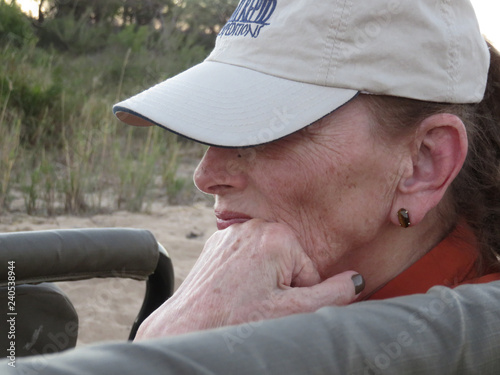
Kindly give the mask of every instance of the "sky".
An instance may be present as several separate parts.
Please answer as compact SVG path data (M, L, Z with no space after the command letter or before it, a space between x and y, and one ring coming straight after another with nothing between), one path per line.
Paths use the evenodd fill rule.
M471 0L476 12L482 32L499 50L500 48L500 27L498 17L500 14L500 1L496 0ZM37 1L31 0L17 0L17 3L20 4L23 9L26 13L32 12L35 17L38 13L38 8Z
M500 1L496 0L472 0L473 5L480 25L481 31L493 44L497 49L500 49L500 25L498 17L500 14Z

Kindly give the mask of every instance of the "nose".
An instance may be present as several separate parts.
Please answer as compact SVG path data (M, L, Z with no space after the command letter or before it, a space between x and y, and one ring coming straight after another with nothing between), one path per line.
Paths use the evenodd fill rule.
M247 176L245 172L245 163L240 152L236 149L232 149L213 147L209 147L194 173L194 182L198 189L206 193L216 195L220 195L234 191L243 190L247 185Z

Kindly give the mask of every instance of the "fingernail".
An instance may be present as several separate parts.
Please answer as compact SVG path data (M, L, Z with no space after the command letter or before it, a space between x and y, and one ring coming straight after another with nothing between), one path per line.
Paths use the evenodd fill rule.
M360 293L364 290L365 286L365 282L363 276L359 274L356 274L351 277L355 287L355 293L356 295Z

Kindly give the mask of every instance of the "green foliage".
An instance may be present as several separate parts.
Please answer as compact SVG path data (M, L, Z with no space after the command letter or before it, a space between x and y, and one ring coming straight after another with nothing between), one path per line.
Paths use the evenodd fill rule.
M51 66L53 59L47 58L47 54L36 49L32 46L27 46L22 49L6 47L3 50L0 59L0 98L7 102L6 114L7 120L15 114L20 117L22 123L21 130L21 143L27 145L40 141L46 144L56 145L60 143L58 139L58 127L59 123L56 119L61 115L59 107L62 90L62 80L56 76ZM41 130L40 125L45 122L50 125ZM32 65L31 58L38 63Z
M143 48L149 44L150 35L150 31L148 26L143 26L137 27L133 25L126 25L120 32L115 34L110 37L110 44L113 45L114 44L120 46L125 50L130 49L135 53L139 53Z
M126 50L131 47L134 53L145 49L153 50L159 53L168 53L173 52L170 43L161 43L165 35L169 37L179 35L187 36L205 48L212 46L219 24L224 21L227 4L223 5L221 0L212 0L213 10L204 3L200 6L196 1L188 0L109 0L105 1L89 0L75 0L73 1L46 1L46 5L50 4L50 9L42 18L43 22L37 22L37 30L40 46L53 46L58 49L78 54L98 51L116 43Z
M179 21L185 25L185 32L195 36L197 44L202 45L207 48L212 48L217 34L222 27L229 18L236 7L239 0L181 0L183 10Z
M39 41L39 46L53 46L59 49L69 51L73 53L78 54L97 51L103 48L107 45L111 29L111 25L104 23L100 23L90 26L85 18L76 18L72 13L66 16L46 20L38 29Z
M52 18L63 18L67 16L71 16L76 20L87 20L87 21L95 24L102 23L110 23L123 5L125 1L119 0L56 0L45 1L49 7Z
M213 46L216 35L236 6L239 0L106 0L108 1L88 0L59 1L45 1L50 10L42 18L43 22L36 23L40 46L49 46L79 54L101 50L115 43L125 49L132 48L134 53L145 49L164 54L172 52L172 40L177 48L184 39L206 50ZM170 40L167 44L165 35Z
M143 129L127 127L116 120L110 110L117 97L121 86L127 95L162 79L166 68L163 62L153 64L134 52L111 48L95 55L75 56L32 47L15 48L6 46L0 55L0 209L8 209L13 201L13 192L23 198L25 211L31 214L80 213L119 209L134 211L146 210L152 200L162 199L167 203L185 203L194 196L185 189L195 189L192 185L186 185L184 177L178 177L177 168L184 154L177 141L177 137L158 128ZM149 68L149 77L144 81L144 68ZM119 71L113 79L110 73L115 70Z
M0 139L2 143L2 146L0 150L0 214L9 204L8 200L11 187L12 173L14 165L18 159L19 154L20 122L18 119L10 129L4 125L5 105L0 118Z
M171 204L191 202L196 195L190 176L177 168L194 152L198 158L204 147L187 142L179 143L178 137L155 127L150 129L130 128L117 122L111 111L112 104L194 65L206 57L220 25L231 13L216 5L227 6L222 0L207 0L198 4L193 0L147 0L127 0L127 8L123 8L124 0L111 0L107 9L97 10L107 2L94 0L52 2L53 7L44 14L43 22L34 24L41 41L36 47L27 34L18 33L24 42L15 44L11 37L0 49L0 210L20 206L15 199L20 196L24 202L23 210L31 214L80 213L120 209L135 211L145 210L154 201L159 199ZM12 6L10 16L0 11L0 19L28 21L24 16L19 18L19 9ZM134 7L141 11L136 14L129 13Z
M11 43L18 47L36 40L30 21L15 2L8 4L4 1L0 1L0 44L4 45L7 43Z

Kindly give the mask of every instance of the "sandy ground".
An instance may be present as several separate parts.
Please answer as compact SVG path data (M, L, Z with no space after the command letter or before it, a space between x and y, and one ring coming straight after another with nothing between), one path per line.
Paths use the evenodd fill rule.
M50 229L126 227L148 229L168 251L174 264L176 287L180 284L193 265L205 242L216 229L212 209L203 204L191 206L154 206L150 214L135 214L127 212L116 212L112 214L87 217L60 216L51 218L42 218L19 214L5 214L0 217L0 232L45 230ZM145 282L125 279L95 279L82 281L57 283L67 293L79 314L80 326L78 346L100 341L115 340L126 340L131 326L141 306L145 288Z

